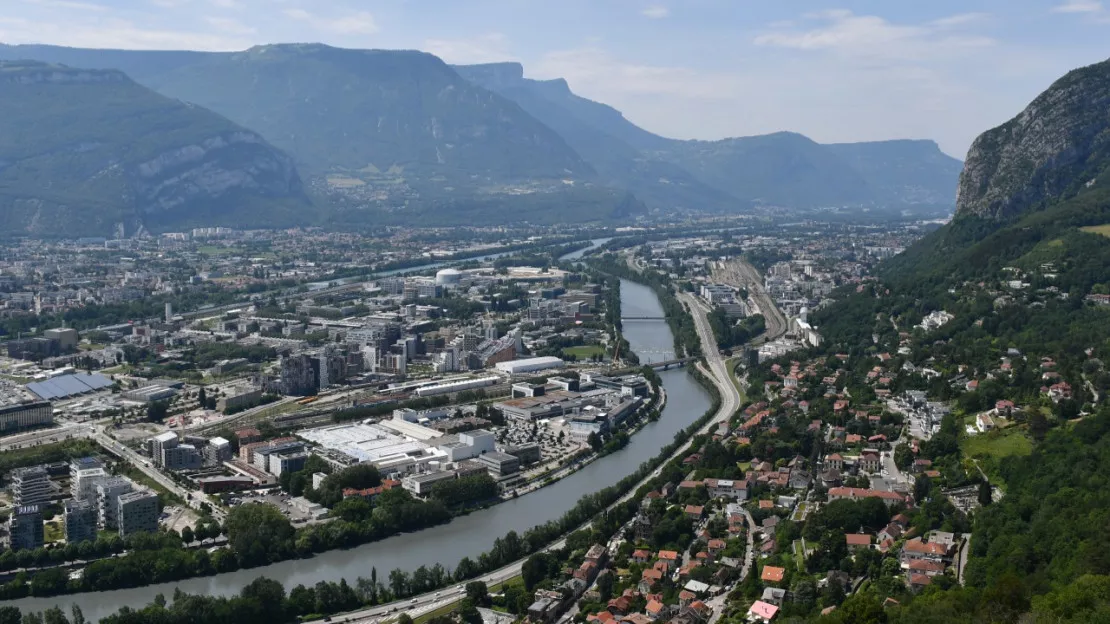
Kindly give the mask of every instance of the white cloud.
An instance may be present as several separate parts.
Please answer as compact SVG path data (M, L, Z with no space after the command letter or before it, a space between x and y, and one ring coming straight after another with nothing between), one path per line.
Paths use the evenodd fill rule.
M258 31L254 28L243 24L237 20L229 18L209 16L204 18L205 22L214 28L222 32L237 35L253 35Z
M985 36L952 32L955 28L977 21L982 17L977 14L960 14L922 24L896 24L876 15L858 15L846 10L832 10L804 15L809 22L818 22L808 27L772 28L754 38L753 43L758 46L777 47L811 52L827 51L842 55L871 59L876 62L928 60L937 57L952 57L966 54L967 50L993 46L997 41Z
M514 58L509 49L509 38L502 33L495 32L472 38L450 39L427 39L420 49L431 53L450 63L459 64L476 64L506 61Z
M667 17L670 15L670 11L666 6L660 5L653 5L644 9L641 13L642 16L652 19L662 19Z
M631 95L668 95L704 99L727 99L735 95L735 81L731 76L676 66L660 66L624 61L601 47L592 46L546 53L538 62L529 65L530 72L541 78L565 78L574 89L591 94L603 101L608 97L622 98Z
M1054 7L1051 12L1060 13L1080 13L1084 14L1097 13L1102 13L1104 8L1101 2L1096 0L1069 0Z
M178 49L220 51L234 51L246 49L255 43L250 40L237 36L187 30L155 28L116 18L59 22L0 17L0 41L11 44L30 44L45 43L76 47L125 49Z
M319 16L302 9L287 9L282 12L290 18L307 23L317 30L340 35L358 35L377 34L380 29L373 15L367 11L362 11L337 17L325 17Z
M210 4L219 8L228 9L239 9L243 8L241 4L236 0L208 0Z
M78 10L102 12L107 11L107 7L96 3L73 0L21 0L23 3L45 7L74 10Z

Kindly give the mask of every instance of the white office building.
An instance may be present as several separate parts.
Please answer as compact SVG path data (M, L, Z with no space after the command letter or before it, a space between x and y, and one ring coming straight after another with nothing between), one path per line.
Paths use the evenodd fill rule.
M123 477L111 477L97 484L96 489L97 493L98 523L101 528L110 529L118 528L118 500L121 496L130 492L134 489L134 484L129 480Z
M562 368L565 364L563 360L559 358L550 356L542 357L529 358L497 363L495 366L497 370L505 374L514 375L530 373L551 369Z
M53 488L50 482L49 475L44 466L33 466L12 471L11 482L12 501L14 506L22 506L33 505L48 502L53 498Z

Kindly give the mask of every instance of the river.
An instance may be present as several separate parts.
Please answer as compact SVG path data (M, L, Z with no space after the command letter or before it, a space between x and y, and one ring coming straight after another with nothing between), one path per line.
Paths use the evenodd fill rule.
M278 580L288 589L298 584L311 585L320 580L355 579L360 576L368 577L375 566L381 580L392 568L410 569L439 562L451 568L464 557L474 558L491 547L494 540L512 530L520 532L561 515L583 495L614 484L674 439L675 434L701 416L710 406L710 397L682 368L659 373L667 392L667 402L660 419L635 434L626 448L591 463L579 471L551 485L524 496L453 520L448 524L345 550L328 551L309 559L285 561L268 566L140 588L49 598L29 598L0 604L13 604L25 610L40 611L59 603L67 612L70 604L78 604L91 622L117 611L121 607L143 608L159 593L172 597L175 587L192 594L227 595L236 593L246 584L262 575ZM673 359L673 336L664 320L627 321L623 333L643 362ZM655 294L642 284L621 280L622 314L632 316L663 316L663 311Z

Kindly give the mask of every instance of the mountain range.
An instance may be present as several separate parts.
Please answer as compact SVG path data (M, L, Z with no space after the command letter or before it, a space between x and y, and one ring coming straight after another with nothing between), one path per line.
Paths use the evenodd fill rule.
M800 208L837 207L941 215L951 210L960 164L929 141L898 141L825 146L791 132L713 141L681 141L661 137L636 126L615 109L573 94L565 80L531 81L517 62L453 67L422 51L345 50L319 44L264 45L234 53L93 50L50 46L0 46L0 59L27 59L76 68L122 72L138 85L248 129L292 160L316 209L299 209L292 222L355 225L363 223L439 224L526 221L545 223L626 219L649 212L745 212L761 206ZM177 225L166 214L147 210L140 221L153 230ZM215 225L247 222L232 210L212 210ZM82 123L95 128L99 115L111 120L111 111L86 107ZM159 135L137 126L124 132L157 143ZM110 224L119 214L102 214L92 221ZM275 214L274 224L287 224L287 215ZM304 201L299 189L284 199ZM115 195L89 197L113 204ZM61 178L49 186L73 183Z
M201 225L216 220L228 225L246 226L262 218L279 226L298 222L311 205L292 160L266 142L261 136L203 108L168 98L139 85L119 71L76 69L32 61L0 62L0 224L9 233L48 235L61 231L90 233L112 231L121 226L130 232L151 222L167 227Z

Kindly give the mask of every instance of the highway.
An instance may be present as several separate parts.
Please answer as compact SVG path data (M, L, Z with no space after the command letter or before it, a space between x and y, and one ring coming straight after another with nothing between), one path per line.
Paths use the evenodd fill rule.
M214 519L221 523L225 520L226 513L220 506L209 499L207 495L198 490L190 490L181 486L168 476L150 464L150 460L121 443L113 439L102 431L98 431L94 438L98 444L111 453L130 463L157 483L183 500L192 508L199 509L201 503L208 503L212 509L211 513Z
M459 601L465 596L465 583L475 580L484 581L489 587L520 575L525 557L491 573L436 592L427 593L417 597L376 606L347 614L329 617L326 621L349 623L353 622L368 623L393 614L407 613L414 617ZM714 415L697 433L704 434L713 430L721 420L727 420L740 408L742 397L732 382L725 363L718 350L705 312L698 304L690 305L692 299L687 295L680 295L687 304L694 317L703 351L709 364L707 368L698 363L699 368L716 386L721 396L720 406ZM611 509L631 499L642 485L658 476L666 462L659 467L629 490L626 494L607 509ZM692 438L675 450L667 460L682 456L691 448ZM545 551L562 548L565 542L563 538L545 548ZM588 529L588 522L575 530ZM323 624L326 620L318 620L313 624Z
M5 437L0 440L0 452L60 442L68 439L81 438L87 438L93 436L93 426L86 424L66 423L59 426Z

